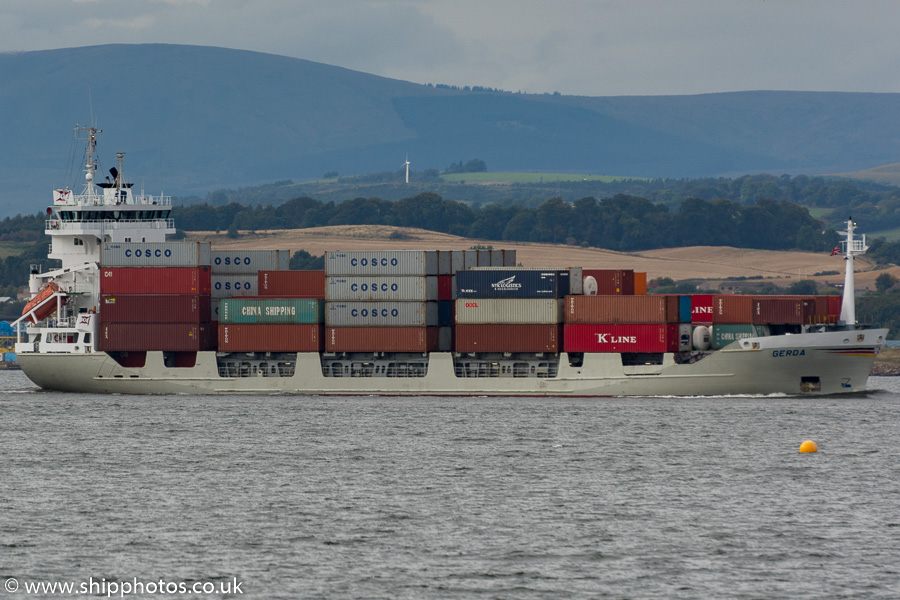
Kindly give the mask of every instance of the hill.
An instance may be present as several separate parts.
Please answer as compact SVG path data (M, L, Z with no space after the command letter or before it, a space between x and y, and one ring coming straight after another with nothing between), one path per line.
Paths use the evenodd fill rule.
M342 175L397 170L408 154L413 169L444 168L456 161L479 157L494 170L565 172L650 177L696 177L762 171L819 173L852 171L895 162L900 152L900 94L867 94L758 91L690 96L626 97L598 98L523 94L480 89L458 89L389 79L300 59L223 48L148 44L95 46L0 55L0 116L6 142L0 151L0 216L43 209L52 187L80 187L79 156L72 152L72 128L93 118L102 130L101 159L108 170L115 152L126 151L126 173L136 174L136 186L181 196L288 179L307 181L335 171Z
M240 248L304 250L314 255L321 255L327 250L363 250L440 248L445 249L466 249L478 245L517 250L517 260L526 266L564 265L598 268L620 268L648 272L648 279L670 277L676 280L693 279L708 281L713 286L728 278L749 277L773 278L780 287L797 280L812 279L822 283L843 283L842 275L818 276L814 273L843 270L843 258L824 253L768 251L706 246L636 252L632 253L561 245L477 240L419 229L374 225L348 225L302 229L246 232L234 240L223 233L205 232L188 232L186 239L190 241L210 241L216 249ZM881 273L888 272L900 278L900 267L878 270L873 270L873 263L864 257L856 259L856 284L858 289L875 289L874 279Z

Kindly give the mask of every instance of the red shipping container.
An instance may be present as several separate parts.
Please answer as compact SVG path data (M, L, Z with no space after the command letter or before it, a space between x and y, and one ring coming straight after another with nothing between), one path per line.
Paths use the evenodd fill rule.
M593 276L598 285L597 295L634 295L635 291L635 278L633 270L586 269L585 267L582 271L582 277Z
M152 324L140 323L101 323L99 334L99 349L105 351L200 351L213 349L211 326L204 324L182 323Z
M217 333L218 351L223 352L320 352L322 348L322 324L219 324Z
M589 324L593 323L612 324L648 324L677 323L679 319L679 297L674 295L616 296L579 296L566 296L564 320L567 323Z
M211 303L210 296L186 295L126 295L101 295L99 309L101 322L130 323L205 323L210 321Z
M774 297L754 297L752 302L753 324L810 324L815 311L815 302L807 297L802 298Z
M713 302L714 296L710 294L699 294L691 296L691 322L698 324L711 324L713 321Z
M218 341L218 351L223 352L320 352L322 347L321 324L219 324L217 333Z
M300 271L258 271L258 295L264 296L325 299L325 270L302 270Z
M438 301L449 300L453 300L453 275L438 275Z
M438 350L439 332L437 327L325 327L325 352L420 352L424 353Z
M742 295L720 295L713 296L713 309L712 322L724 324L748 324L752 323L753 307L753 297Z
M826 296L828 304L828 314L831 322L833 323L839 321L842 305L843 297L834 295L832 296Z
M566 324L564 328L564 351L569 352L607 353L630 352L644 353L657 352L677 352L679 348L679 326L675 324L633 324L629 325L601 324Z
M100 294L173 295L209 295L211 291L211 283L210 266L202 267L117 267L100 269Z
M560 327L556 325L538 324L497 324L495 325L456 325L455 330L454 349L458 352L529 352L538 353L542 352L557 353L561 351Z

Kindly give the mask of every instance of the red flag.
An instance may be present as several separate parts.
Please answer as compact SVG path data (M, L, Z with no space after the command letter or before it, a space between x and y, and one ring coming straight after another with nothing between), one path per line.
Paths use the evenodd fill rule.
M833 256L840 253L840 246L835 246L831 252L830 256Z

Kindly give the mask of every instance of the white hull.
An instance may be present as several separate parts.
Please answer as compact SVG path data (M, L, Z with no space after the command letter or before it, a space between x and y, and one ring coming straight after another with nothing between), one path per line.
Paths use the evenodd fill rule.
M165 368L162 352L148 352L145 366L138 368L123 367L105 353L72 354L56 353L24 353L18 358L26 375L43 389L73 392L139 394L253 394L455 396L605 396L819 395L864 392L875 355L888 333L883 329L826 332L744 339L691 364L675 364L673 355L667 353L662 365L623 367L619 354L586 354L582 366L571 366L564 352L556 378L457 378L450 353L431 353L425 377L323 377L318 353L300 353L297 358L295 374L289 377L220 377L214 352L199 352L194 368Z

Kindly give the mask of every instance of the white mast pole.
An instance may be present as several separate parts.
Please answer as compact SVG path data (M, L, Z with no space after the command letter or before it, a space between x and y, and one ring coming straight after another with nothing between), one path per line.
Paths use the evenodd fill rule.
M868 250L864 234L861 240L854 239L855 224L850 216L847 222L847 228L844 232L847 240L841 242L844 247L845 259L845 275L840 321L851 328L856 326L855 303L854 258L856 254L863 254Z

